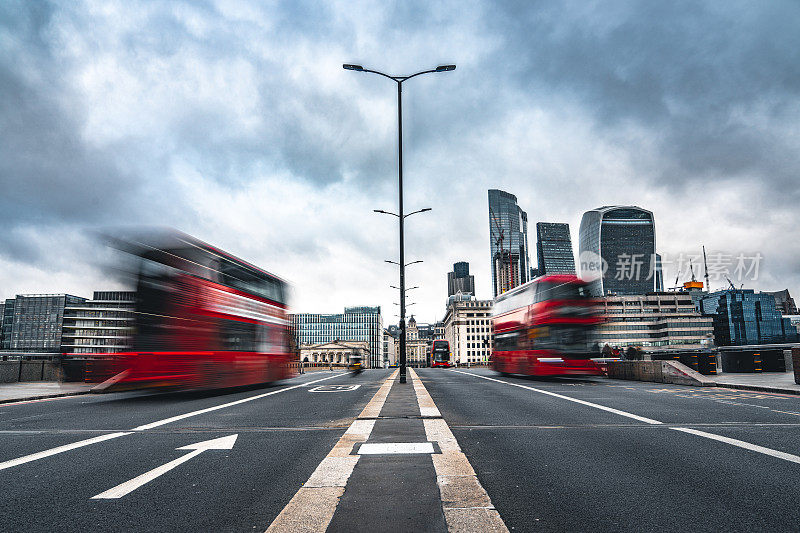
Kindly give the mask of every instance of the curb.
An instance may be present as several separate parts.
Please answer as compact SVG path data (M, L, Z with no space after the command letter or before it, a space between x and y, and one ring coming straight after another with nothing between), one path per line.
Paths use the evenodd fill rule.
M712 387L721 388L726 388L744 390L748 390L760 392L767 392L796 395L800 395L800 390L794 389L787 389L754 385L736 384L715 383Z
M62 393L42 395L25 397L21 398L7 399L0 399L0 404L23 402L37 400L82 395L92 393L88 390L86 391L78 391L66 393Z

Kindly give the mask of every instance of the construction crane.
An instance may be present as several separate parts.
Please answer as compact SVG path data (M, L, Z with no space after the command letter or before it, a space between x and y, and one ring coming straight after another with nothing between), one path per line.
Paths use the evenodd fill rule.
M735 286L730 279L726 276L725 277L725 278L728 282L732 290L736 290L736 288Z
M704 268L705 285L706 291L710 292L711 291L710 287L708 271L707 260L706 253L704 245L702 247L703 252Z

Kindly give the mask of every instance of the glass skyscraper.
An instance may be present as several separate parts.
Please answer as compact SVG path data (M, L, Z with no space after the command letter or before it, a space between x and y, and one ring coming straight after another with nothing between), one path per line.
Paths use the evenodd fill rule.
M490 258L492 273L493 293L495 297L508 290L528 281L531 267L530 263L527 230L527 214L518 207L516 196L500 190L492 189L488 191L489 212Z
M576 274L575 265L569 229L569 225L565 223L557 223L540 222L536 223L537 237L538 275L561 274Z
M791 319L783 317L776 305L773 295L769 293L756 293L751 289L731 289L712 293L702 298L699 303L701 313L714 316L714 334L717 345L726 346L766 344L796 341L796 330L791 324Z
M653 212L635 206L605 206L585 212L581 222L579 237L581 275L589 281L589 289L594 296L612 295L633 295L650 293L657 290L657 267L655 257L655 232Z
M297 345L326 343L338 340L355 341L368 341L370 352L368 362L371 368L380 368L383 362L382 335L383 330L382 319L379 306L375 307L346 307L343 314L317 314L305 313L290 315L291 322Z

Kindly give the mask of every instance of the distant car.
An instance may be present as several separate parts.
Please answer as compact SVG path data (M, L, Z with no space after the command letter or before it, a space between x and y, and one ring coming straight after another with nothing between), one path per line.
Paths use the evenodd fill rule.
M399 368L399 365L396 363L394 363L389 365L389 368Z

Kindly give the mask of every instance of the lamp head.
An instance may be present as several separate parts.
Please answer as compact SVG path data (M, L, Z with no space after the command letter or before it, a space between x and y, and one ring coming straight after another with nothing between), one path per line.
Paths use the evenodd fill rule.
M363 67L361 65L349 64L343 64L343 68L346 70L361 71L363 71Z

